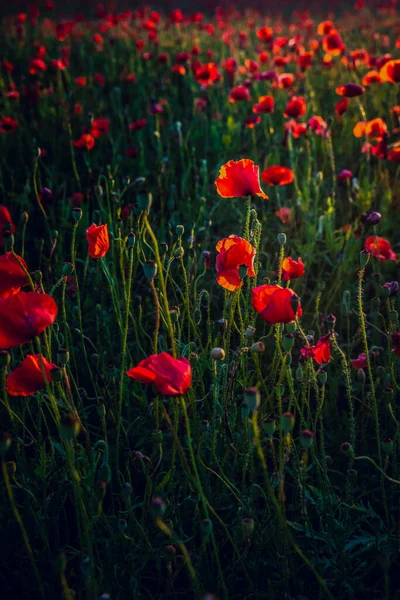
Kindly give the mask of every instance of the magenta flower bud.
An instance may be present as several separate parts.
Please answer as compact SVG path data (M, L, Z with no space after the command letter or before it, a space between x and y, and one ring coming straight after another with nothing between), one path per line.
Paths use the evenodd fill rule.
M397 296L399 289L399 284L397 281L394 281L390 282L386 282L382 287L388 290L389 292L389 294L387 294L391 297Z
M381 220L382 217L380 213L375 211L374 211L370 213L369 213L365 219L366 223L373 225L374 225L378 224Z

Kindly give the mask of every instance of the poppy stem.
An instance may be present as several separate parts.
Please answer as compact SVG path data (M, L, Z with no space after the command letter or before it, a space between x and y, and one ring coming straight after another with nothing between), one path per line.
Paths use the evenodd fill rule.
M250 194L247 197L246 207L245 224L244 233L243 237L247 240L249 241L250 237L250 224L251 206L251 202L252 198Z

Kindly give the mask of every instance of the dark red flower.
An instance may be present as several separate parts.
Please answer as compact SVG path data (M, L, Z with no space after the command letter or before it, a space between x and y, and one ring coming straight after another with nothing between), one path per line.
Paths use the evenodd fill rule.
M17 120L13 118L8 116L3 116L5 117L0 117L0 133L12 133L18 126L18 122Z
M268 324L286 323L294 321L296 317L302 317L302 308L299 300L296 315L293 308L294 300L299 298L291 288L283 288L278 285L265 284L252 289L252 306Z
M336 30L332 29L323 40L323 47L324 51L333 56L337 56L341 54L345 50L345 46L340 36Z
M335 104L335 111L338 116L341 116L347 111L349 102L347 97L344 98Z
M301 257L298 258L298 261L293 260L291 257L285 257L282 262L282 276L284 281L288 281L294 279L302 277L304 275L305 271L304 265Z
M304 97L299 97L293 96L287 105L284 112L285 117L297 118L303 115L306 111L306 102Z
M219 176L215 182L218 194L224 198L230 198L246 196L254 194L267 200L268 196L260 189L259 168L254 162L248 159L242 159L238 161L232 160L220 167Z
M269 167L263 171L261 175L261 179L266 183L271 186L280 186L287 185L293 182L294 178L294 174L291 169L283 166L274 165Z
M89 255L93 258L103 258L109 249L109 237L107 224L102 225L98 226L96 224L92 224L86 231L86 238L88 242L88 251Z
M256 32L257 37L261 40L265 42L269 42L272 41L273 37L273 29L269 27L265 26L264 26Z
M347 83L349 84L342 85L336 88L336 93L341 96L343 96L347 98L351 98L362 95L365 91L364 87L354 83Z
M0 257L0 298L6 298L19 292L22 286L27 285L27 277L24 270L21 265L27 270L27 266L24 260L20 257L16 258L12 252L8 252Z
M273 97L271 96L261 96L258 101L258 103L254 105L253 110L253 112L257 114L261 113L265 114L269 114L274 112L274 104L275 102Z
M393 260L397 260L397 256L392 250L390 242L386 238L379 237L372 235L367 238L365 242L365 248L372 256L376 258L380 261Z
M306 358L312 358L319 364L325 364L329 362L331 357L331 348L329 338L330 340L331 333L329 333L319 339L315 346L306 346L301 349L301 355Z
M129 124L129 130L132 131L138 131L146 127L147 123L147 120L145 119L139 119Z
M49 325L53 324L56 318L58 310L57 306L53 298L49 295L32 292L19 292L19 293L0 300L0 348L6 349L26 343L42 333Z
M250 99L250 94L248 88L244 86L240 86L233 88L230 92L229 101L232 103L239 101L245 101Z
M184 395L191 385L192 371L189 361L184 357L176 359L166 352L158 354L152 354L140 362L137 366L130 369L126 374L130 377L146 384L154 384L158 392L163 395L172 397Z
M95 138L90 134L82 134L80 138L79 139L72 142L73 146L78 149L90 151L94 147L95 143Z
M309 129L315 132L315 134L320 136L325 137L328 135L328 125L326 121L320 116L314 116L309 119L308 124Z
M216 249L219 253L216 259L217 283L229 291L234 291L240 288L244 284L240 277L239 270L240 266L245 265L248 269L248 276L255 277L254 266L255 249L248 241L236 235L232 235L221 240L216 244Z
M43 356L37 354L35 355L27 355L19 366L11 372L6 379L6 389L8 394L12 396L20 396L24 397L29 396L46 387L46 383L51 383L51 371L58 366L50 362ZM42 375L44 370L45 377Z
M94 138L97 138L105 136L109 133L110 123L108 119L106 118L101 117L93 120L91 126L91 133Z
M398 356L400 356L400 334L399 332L395 332L397 333L392 334L391 340L392 344L392 351Z

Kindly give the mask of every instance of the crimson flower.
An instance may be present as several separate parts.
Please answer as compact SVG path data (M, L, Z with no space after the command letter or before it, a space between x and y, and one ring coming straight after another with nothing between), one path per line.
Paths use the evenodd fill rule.
M342 85L336 88L336 93L341 96L348 97L346 98L351 98L362 95L365 91L364 87L354 83L347 83L349 84Z
M315 134L320 136L325 137L328 135L328 125L326 121L320 116L315 116L311 117L308 122L308 125L311 130L315 132Z
M387 82L396 83L400 82L400 60L390 60L385 63L381 68L379 72L380 78L381 76L382 81Z
M72 144L75 148L88 151L92 150L95 144L95 139L93 135L89 134L82 134L80 138L77 140L72 141Z
M230 92L229 98L229 102L233 103L237 101L242 101L249 100L250 98L250 94L248 88L244 86L240 86L233 88Z
M261 96L258 101L259 102L255 104L253 108L253 113L260 114L258 113L269 114L274 112L274 104L275 102L273 97L271 96Z
M293 290L289 288L283 288L278 285L265 284L252 289L252 306L268 324L287 323L295 320L296 316L301 318L302 314L302 308L297 296ZM296 315L293 308L296 299L298 303Z
M92 122L91 127L91 134L94 138L98 138L104 136L105 136L109 133L110 123L108 119L103 117L99 117L101 118L94 119Z
M250 159L242 159L238 161L232 160L220 167L219 175L215 182L218 194L224 198L231 198L251 195L254 194L268 200L268 196L262 191L260 186L259 169Z
M332 333L328 333L319 339L315 346L308 346L301 348L301 355L306 358L312 358L319 364L325 364L329 362L331 357L331 349L329 339Z
M352 359L350 360L352 367L356 369L357 370L359 369L363 369L367 368L367 358L365 353L360 353L356 359ZM379 355L379 351L375 349L372 353L375 357Z
M347 97L344 97L344 98L336 103L335 107L335 111L338 116L341 116L347 111L349 102Z
M6 349L26 343L42 333L47 327L54 323L58 310L57 305L52 297L46 294L41 294L33 292L19 292L18 294L12 295L7 298L0 299L0 348Z
M274 165L269 167L263 171L261 175L261 179L266 183L271 186L280 186L287 185L293 182L294 178L294 174L291 169L283 166Z
M6 379L6 389L8 394L12 396L20 396L24 397L29 396L46 387L46 383L51 383L51 371L58 366L50 362L43 356L38 354L34 355L27 355L19 366L11 372ZM42 374L44 369L45 378Z
M16 129L18 125L18 121L17 120L13 118L8 116L3 116L5 117L0 117L0 133L12 133Z
M301 257L298 258L298 261L293 260L291 257L285 257L282 262L282 276L284 281L288 281L294 279L300 278L304 275L305 271L304 265Z
M163 395L172 397L184 395L191 385L192 373L191 365L187 359L183 357L176 359L166 352L158 354L152 354L140 362L137 366L130 369L126 374L131 378L146 384L154 384L158 392Z
M88 242L88 251L89 255L93 258L103 258L109 249L109 239L108 228L107 224L102 225L98 226L96 224L92 224L86 231L86 238Z
M324 51L332 56L337 56L341 54L345 50L345 46L340 36L336 30L332 28L328 34L323 40L323 47Z
M372 235L367 238L365 242L365 248L372 256L380 261L393 260L397 260L397 256L392 250L390 242L386 238L379 237Z
M284 113L285 117L297 118L303 115L306 111L306 102L304 97L299 97L293 96L289 102L286 106Z
M6 298L19 292L22 286L27 285L27 277L20 263L27 269L27 266L23 258L18 257L20 264L12 252L8 252L0 257L0 298Z
M221 240L216 244L216 249L219 253L216 259L217 283L229 291L234 291L238 289L243 285L239 273L240 266L243 265L248 268L248 276L255 277L254 266L255 248L246 240L236 235L232 235Z
M350 170L344 169L339 173L337 177L338 181L343 181L354 178L353 177L353 173Z

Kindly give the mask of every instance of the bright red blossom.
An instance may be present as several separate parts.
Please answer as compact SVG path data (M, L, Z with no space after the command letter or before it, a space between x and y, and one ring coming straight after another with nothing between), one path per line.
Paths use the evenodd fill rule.
M278 285L265 284L252 289L252 306L268 324L287 323L295 320L296 316L301 318L302 314L302 308L300 302L298 302L297 314L295 314L293 309L292 302L299 298L291 288L283 288Z
M240 278L239 270L240 266L245 265L248 269L248 276L255 277L254 266L255 249L248 241L236 235L232 235L221 240L216 244L216 249L219 253L216 259L217 283L229 291L234 291L240 288L243 284Z
M98 226L96 224L92 224L86 231L86 238L88 242L88 251L89 255L93 258L103 258L109 249L109 239L108 228L107 224L102 225Z
M373 236L369 236L365 242L365 248L372 256L376 258L380 261L393 260L397 260L397 256L392 250L390 242L386 239L381 237Z
M285 117L297 118L303 115L306 111L306 102L304 97L299 97L293 96L292 98L286 106L284 113Z
M297 261L294 260L290 257L285 257L282 262L282 277L284 281L288 281L294 279L302 277L304 275L305 271L304 265L301 257L299 257Z
M46 387L46 382L51 383L51 371L58 366L50 362L44 357L39 354L35 355L27 355L22 362L6 379L6 389L9 395L14 396L20 396L24 397L29 396ZM45 379L43 375L43 369L45 374Z
M49 325L53 324L56 318L58 310L56 303L52 297L46 294L41 294L33 292L19 292L19 293L0 300L0 348L6 349L26 343L42 333Z
M269 185L272 186L280 186L287 185L293 182L294 178L294 174L291 169L283 166L278 166L274 165L276 166L271 166L264 170L261 175L261 179Z
M137 366L130 369L126 374L131 378L146 384L154 384L158 392L163 395L172 397L184 395L191 385L192 371L189 361L184 357L176 359L166 352L158 354L154 354L141 361Z
M313 346L306 346L301 349L301 355L306 358L312 358L319 364L325 364L329 362L331 357L331 348L329 340L332 333L328 333L328 334L320 338L317 343Z
M27 270L27 266L24 260L20 257L16 258L12 252L8 252L0 257L0 298L6 298L19 292L22 286L27 285L27 277L21 265Z
M259 167L254 164L254 162L248 159L242 159L238 161L232 160L220 167L219 176L215 182L218 194L225 198L230 198L246 196L254 194L267 200L268 196L261 190L260 184L259 171Z

